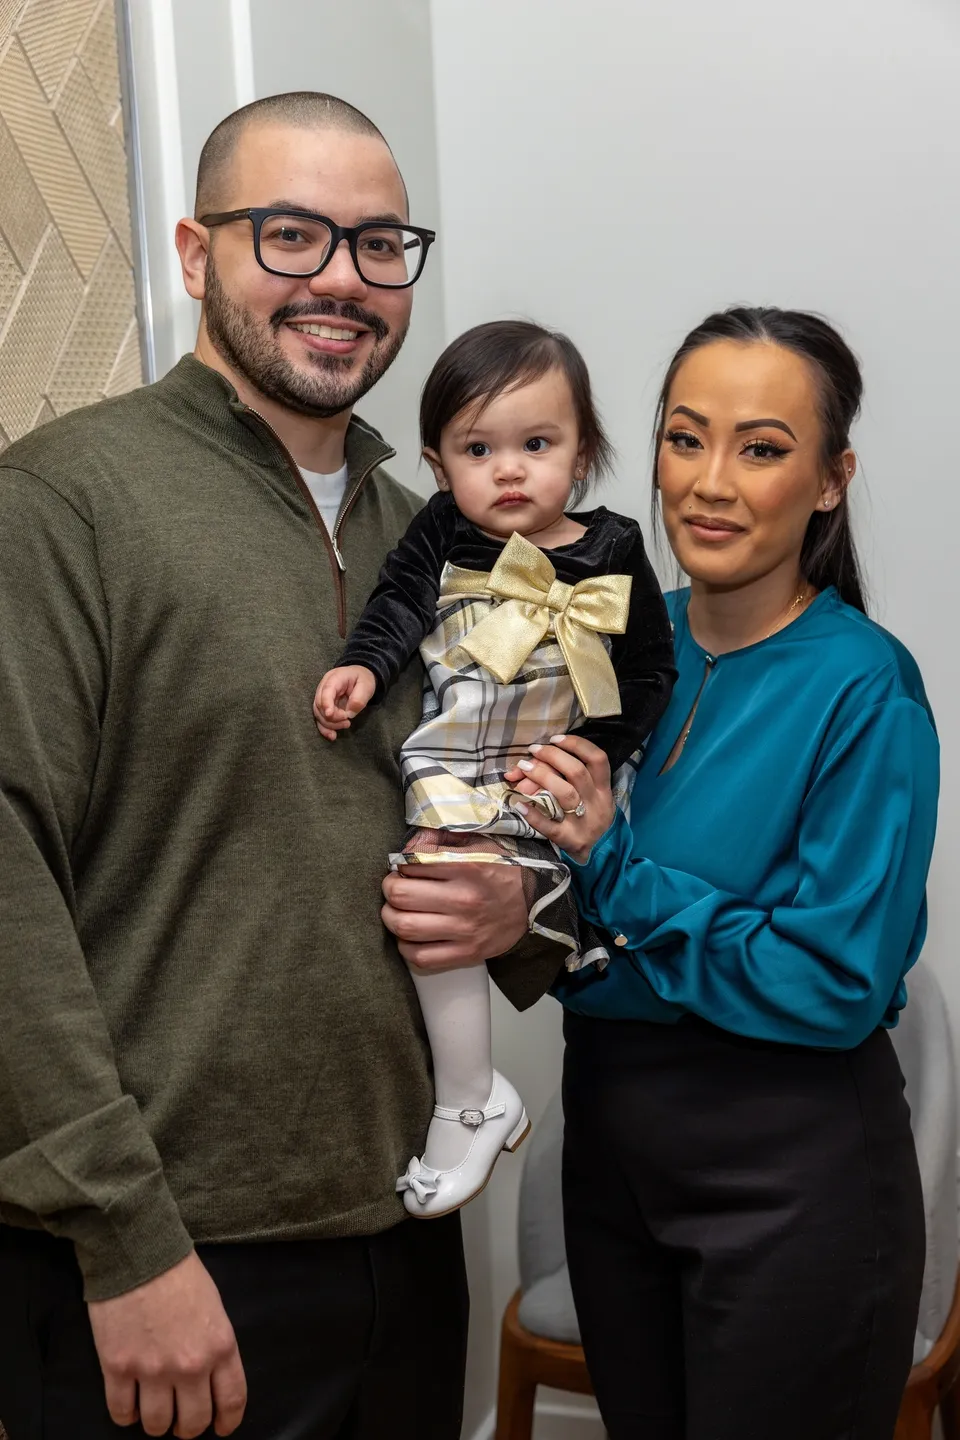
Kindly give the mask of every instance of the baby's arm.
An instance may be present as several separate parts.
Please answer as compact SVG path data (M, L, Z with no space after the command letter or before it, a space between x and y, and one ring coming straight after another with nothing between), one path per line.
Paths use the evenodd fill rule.
M601 747L608 756L613 773L635 752L652 730L667 706L676 677L671 628L663 594L646 554L640 528L632 523L611 560L610 572L631 574L633 582L626 633L612 638L611 656L619 683L621 715L586 720L574 731Z
M453 538L457 512L450 494L437 494L411 521L403 537L386 558L378 582L348 640L336 667L324 676L314 698L314 714L321 733L329 741L372 701L381 699L434 626L442 568Z

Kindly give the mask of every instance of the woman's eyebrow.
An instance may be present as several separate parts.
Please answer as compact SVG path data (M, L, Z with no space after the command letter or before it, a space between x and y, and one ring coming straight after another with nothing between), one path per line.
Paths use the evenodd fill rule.
M682 404L677 404L671 412L671 416L678 413L686 415L702 426L709 428L710 422L707 417Z
M786 423L774 418L763 418L742 422L735 425L735 432L741 432L764 426L776 428L783 431L797 442L797 438L792 430Z

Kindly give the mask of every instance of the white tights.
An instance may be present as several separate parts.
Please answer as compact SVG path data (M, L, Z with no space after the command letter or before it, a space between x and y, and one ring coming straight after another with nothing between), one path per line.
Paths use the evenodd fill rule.
M437 1105L454 1110L484 1108L490 1096L493 1083L490 992L487 968L483 963L449 971L430 973L410 968L422 1011L433 1058ZM424 1156L426 1164L441 1170L458 1164L473 1133L461 1125L433 1119Z

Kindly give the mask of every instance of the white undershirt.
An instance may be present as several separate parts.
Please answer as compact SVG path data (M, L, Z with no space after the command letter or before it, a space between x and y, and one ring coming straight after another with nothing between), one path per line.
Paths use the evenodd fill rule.
M337 472L330 474L309 471L300 466L301 474L325 523L328 533L332 536L337 516L348 482L348 469L345 463Z

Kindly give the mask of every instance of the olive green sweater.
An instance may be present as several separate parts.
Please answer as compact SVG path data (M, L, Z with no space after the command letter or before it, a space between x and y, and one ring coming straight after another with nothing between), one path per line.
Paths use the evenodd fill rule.
M393 452L359 419L347 431L348 486L331 545L294 464L275 435L218 374L189 356L158 384L49 423L0 456L0 1221L43 1228L74 1241L90 1300L122 1292L169 1268L197 1242L376 1233L404 1215L393 1184L423 1140L433 1101L427 1047L411 981L378 915L385 857L403 831L396 751L419 717L419 663L334 746L319 740L311 715L312 694L375 583L380 565L421 502L379 468ZM545 948L507 960L500 981L517 1004L528 1004L549 984L561 954Z

